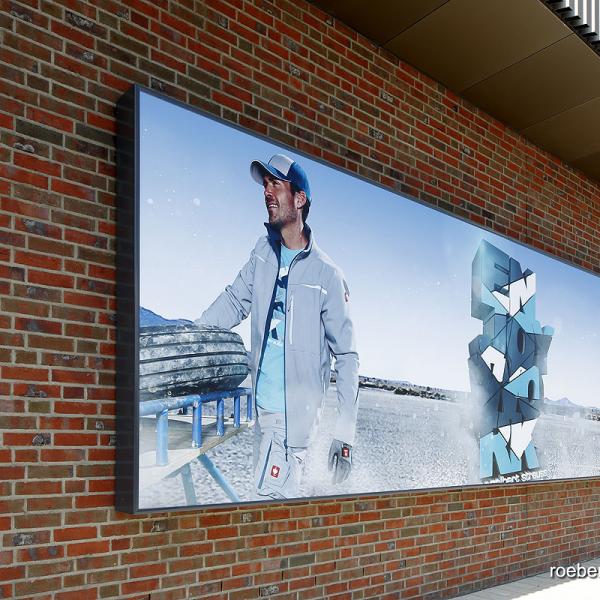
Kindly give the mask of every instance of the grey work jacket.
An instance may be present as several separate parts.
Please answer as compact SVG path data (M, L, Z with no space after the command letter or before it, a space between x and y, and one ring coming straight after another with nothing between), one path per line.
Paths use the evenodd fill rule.
M317 247L309 227L305 224L305 232L309 239L308 247L298 254L290 265L288 276L284 355L287 446L306 447L321 410L330 379L330 361L332 354L335 359L337 394L337 417L333 435L335 439L354 445L358 400L358 355L356 351L353 325L349 315L348 290L341 271L326 254ZM235 279L217 298L196 322L202 325L213 325L230 329L251 314L251 344L250 361L253 389L255 393L258 370L263 350L274 286L279 269L280 235L266 223L268 234L259 239L248 260Z

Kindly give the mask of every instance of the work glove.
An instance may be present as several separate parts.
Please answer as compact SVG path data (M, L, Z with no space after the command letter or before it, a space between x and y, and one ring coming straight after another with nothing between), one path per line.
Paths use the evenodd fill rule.
M346 480L350 474L352 462L352 446L336 439L333 439L329 452L328 465L331 472L333 469L333 483L337 484Z

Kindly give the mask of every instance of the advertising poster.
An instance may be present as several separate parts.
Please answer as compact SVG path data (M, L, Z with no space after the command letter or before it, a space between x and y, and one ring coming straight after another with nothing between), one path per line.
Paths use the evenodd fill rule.
M600 358L600 281L596 276L271 142L138 88L136 156L137 214L138 361L134 366L136 386L135 510L142 510L373 493L446 487L586 477L600 475L600 399L595 377Z

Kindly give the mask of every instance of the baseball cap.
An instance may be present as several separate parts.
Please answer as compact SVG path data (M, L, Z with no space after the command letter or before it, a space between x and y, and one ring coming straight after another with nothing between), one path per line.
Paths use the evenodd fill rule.
M308 200L311 201L310 192L310 188L307 175L303 168L297 162L285 155L281 154L276 154L270 158L267 164L257 160L252 161L250 168L251 175L254 180L261 185L263 184L263 178L267 173L278 179L288 181L296 186L299 190L304 191Z

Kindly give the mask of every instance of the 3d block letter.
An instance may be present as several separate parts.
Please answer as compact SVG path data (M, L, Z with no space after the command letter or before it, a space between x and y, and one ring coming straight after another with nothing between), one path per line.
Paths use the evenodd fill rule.
M539 414L538 407L544 396L542 375L546 373L546 358L554 331L550 326L541 327L535 316L536 276L531 270L522 271L518 262L488 242L482 240L472 264L472 290L471 315L483 321L483 333L469 343L469 371L471 383L471 392L482 406L479 428L480 440L480 478L484 479L540 468L532 438L532 433Z

